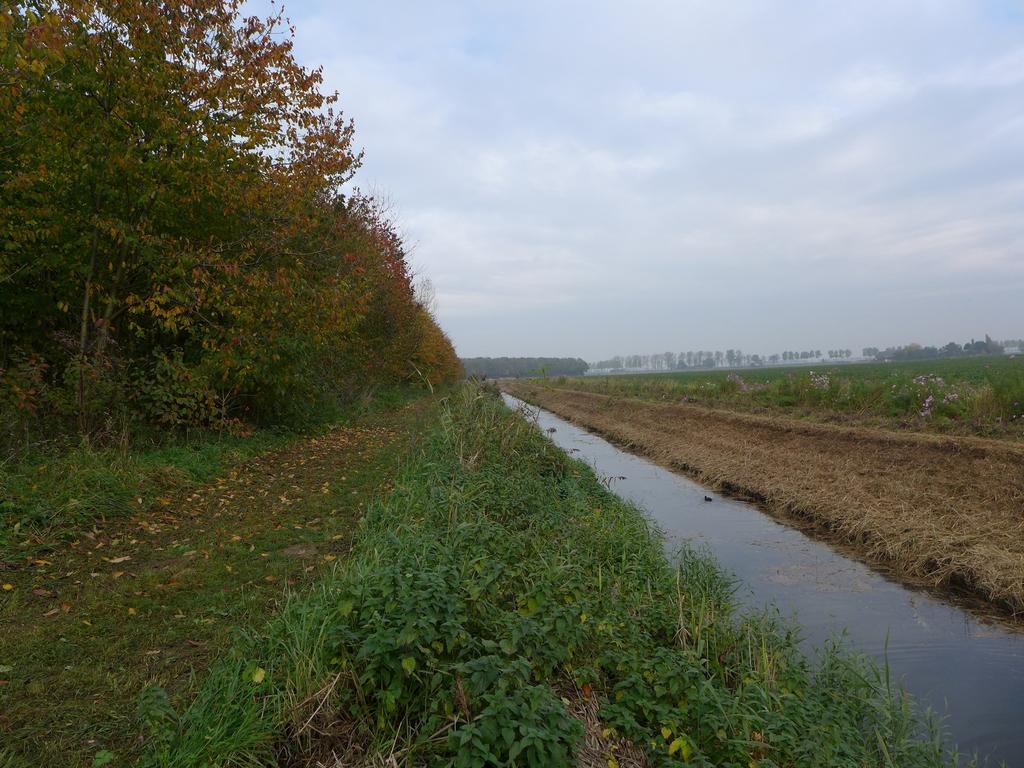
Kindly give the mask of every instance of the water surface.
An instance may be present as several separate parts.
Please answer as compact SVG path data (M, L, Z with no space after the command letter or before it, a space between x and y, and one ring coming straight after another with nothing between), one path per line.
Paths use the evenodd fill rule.
M618 496L640 505L665 533L670 552L686 541L710 547L723 567L742 580L739 598L749 606L775 605L784 616L795 618L801 626L808 651L844 630L851 646L882 661L887 657L892 675L923 704L945 716L948 729L961 750L991 756L993 765L1004 759L1009 766L1024 766L1024 633L979 618L928 593L903 586L801 532L777 522L750 503L721 497L691 480L617 448L601 438L540 409L503 394L506 404L527 409L558 446L590 464Z

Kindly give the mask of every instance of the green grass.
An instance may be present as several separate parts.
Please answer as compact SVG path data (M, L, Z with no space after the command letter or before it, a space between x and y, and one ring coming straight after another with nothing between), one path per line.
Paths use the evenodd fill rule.
M810 661L798 649L795 630L770 613L739 614L732 601L735 586L707 554L685 549L674 566L663 555L662 540L638 510L606 491L586 465L571 460L526 422L477 389L468 387L451 399L427 447L399 476L390 495L371 507L362 521L354 552L309 593L294 596L280 616L259 632L246 635L211 673L191 706L176 713L155 690L146 696L142 714L152 725L146 766L268 766L350 748L363 757L393 756L398 765L573 765L584 727L567 707L582 696L597 696L606 763L624 739L645 750L650 765L802 766L806 765L939 766L957 760L874 665L831 644Z
M1024 438L1024 357L993 356L891 363L819 364L809 366L713 371L699 371L583 377L558 377L546 381L550 385L620 396L674 402L687 402L746 411L775 413L843 422L878 424L883 426L1001 437Z
M83 528L145 510L156 498L217 476L225 469L261 452L282 446L296 436L259 431L248 437L214 436L136 452L81 446L56 456L39 452L28 453L16 465L0 468L0 559L19 559L44 552L61 542L78 536Z
M184 488L127 517L114 516L101 525L96 516L76 540L47 539L49 550L32 563L23 561L0 572L0 581L11 586L0 598L0 768L35 766L87 767L107 751L117 756L110 766L128 766L141 747L136 698L142 689L159 684L178 707L191 700L212 663L227 653L238 633L267 624L286 593L315 580L322 569L347 553L357 521L373 496L380 493L435 412L431 398L421 398L396 409L394 400L349 416L347 427L311 439L289 434L260 444L272 451L237 471L227 453L217 454L219 467L203 460L202 446L176 447L132 459L139 466L163 467L169 459L186 468L191 462L218 476L200 487ZM134 476L123 475L112 488L128 489ZM166 451L185 451L168 459Z
M0 465L0 561L40 556L62 543L76 538L96 524L127 517L150 507L157 499L221 475L226 469L263 452L283 447L307 434L317 434L330 425L346 423L371 413L391 411L410 399L418 391L410 388L382 389L349 406L321 412L303 431L257 430L243 436L212 432L140 434L123 447L98 447L85 443L69 446L55 442L43 448L35 447Z

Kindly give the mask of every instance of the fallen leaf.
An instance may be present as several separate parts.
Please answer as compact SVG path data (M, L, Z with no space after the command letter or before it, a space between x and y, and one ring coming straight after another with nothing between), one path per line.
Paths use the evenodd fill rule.
M111 564L115 564L131 560L131 556L122 556L115 558L102 558Z
M8 583L4 583L2 587L4 591L11 591L15 588L12 584Z

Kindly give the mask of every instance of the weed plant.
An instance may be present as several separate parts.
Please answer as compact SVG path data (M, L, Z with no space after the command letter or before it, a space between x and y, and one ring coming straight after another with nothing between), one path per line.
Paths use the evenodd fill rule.
M565 697L597 697L603 737L629 741L645 750L650 765L744 766L937 766L957 762L937 734L873 664L831 643L811 661L798 650L796 630L768 612L740 616L732 603L735 586L706 553L685 548L673 563L664 557L661 538L639 511L605 490L588 467L567 457L525 420L472 386L450 397L429 447L403 470L390 494L366 512L354 552L309 595L294 597L265 631L241 638L231 655L215 668L194 703L179 717L157 691L147 691L139 706L152 740L146 766L263 766L314 753L324 738L348 750L345 764L387 757L392 765L573 766L585 726L570 714ZM602 759L615 766L614 752Z

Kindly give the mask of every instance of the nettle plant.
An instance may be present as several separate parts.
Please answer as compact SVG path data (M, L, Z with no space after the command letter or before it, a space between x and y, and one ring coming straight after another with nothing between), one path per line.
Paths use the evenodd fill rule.
M350 684L340 695L339 711L362 727L366 740L399 740L411 764L500 765L572 765L583 734L581 722L569 715L563 696L598 696L602 731L644 748L651 765L780 765L877 762L880 748L906 757L904 765L931 764L928 749L907 745L892 725L907 722L910 713L888 696L870 668L832 648L823 650L817 670L799 651L794 633L767 614L738 617L733 608L734 585L706 554L685 549L674 566L663 558L660 540L638 512L602 489L592 474L484 397L453 405L436 441L419 466L398 481L390 497L367 512L355 557L345 572L329 641L332 664Z
M523 764L554 765L569 763L573 748L582 736L581 724L567 715L559 696L544 681L570 660L587 637L580 619L587 602L569 585L539 584L525 592L511 589L510 581L522 582L526 575L494 555L511 543L500 527L486 521L458 524L443 541L428 533L403 536L399 547L390 556L354 573L338 609L338 622L333 631L334 660L341 670L351 672L354 683L345 703L350 716L389 731L406 722L420 722L420 733L447 737L447 745L439 751L457 754L459 765L488 765L519 761Z

